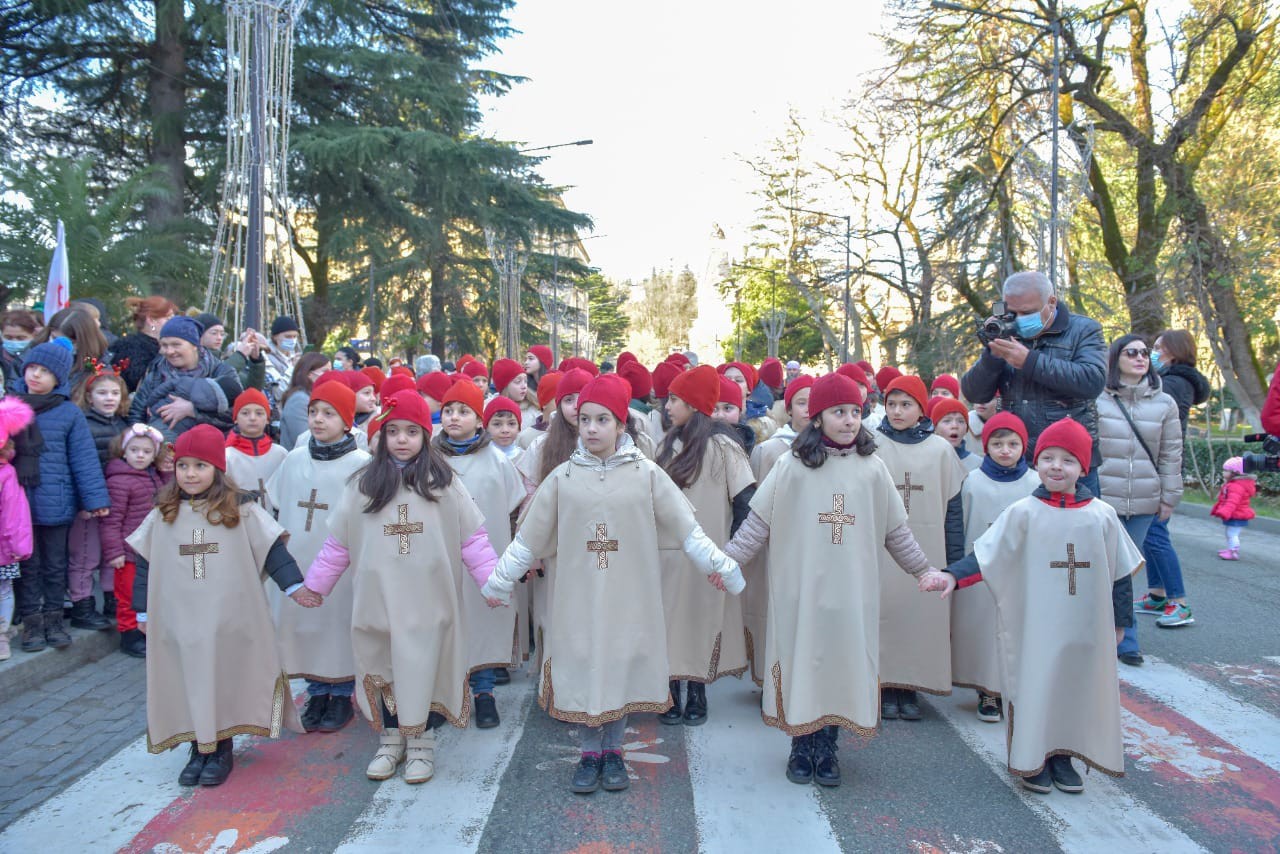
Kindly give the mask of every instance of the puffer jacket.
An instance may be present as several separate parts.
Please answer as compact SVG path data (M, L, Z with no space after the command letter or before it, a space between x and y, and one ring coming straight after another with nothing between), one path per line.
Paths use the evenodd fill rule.
M128 425L126 419L118 415L106 416L91 408L85 411L85 418L94 442L101 466L105 470L110 457L110 444Z
M1193 366L1176 363L1162 368L1160 372L1163 390L1173 398L1178 407L1179 416L1184 436L1187 428L1190 407L1202 404L1208 400L1211 388L1207 378Z
M1085 426L1095 441L1093 466L1099 463L1096 399L1104 391L1107 369L1107 346L1100 324L1090 318L1071 313L1059 302L1054 320L1041 335L1034 339L1020 341L1031 350L1024 365L1017 370L984 347L978 362L962 376L961 386L964 397L971 401L990 401L1000 392L1003 408L1020 417L1026 425L1029 438L1027 454L1031 458L1039 433L1052 424L1068 416Z
M218 359L205 348L200 348L197 368L187 371L179 371L171 367L162 355L153 361L132 397L128 417L129 423L146 423L160 430L169 441L198 424L208 423L225 433L232 427L232 404L242 390L234 369ZM170 401L171 395L190 400L195 410L194 417L183 419L171 429L155 411Z
M1102 461L1099 468L1099 480L1103 499L1123 517L1158 513L1161 503L1176 507L1181 499L1183 488L1181 471L1183 447L1182 432L1176 402L1168 394L1144 381L1137 385L1105 390L1097 400ZM1128 411L1156 462L1152 463L1120 409L1121 403Z
M99 462L93 440L82 411L60 394L24 396L36 411L36 421L43 444L39 459L40 478L38 484L28 490L33 525L54 526L70 524L79 510L91 511L108 508L110 504L102 469Z
M144 470L136 470L122 459L116 458L107 463L106 482L111 500L111 513L101 520L99 529L102 543L102 557L107 563L123 555L128 561L136 562L136 555L125 539L138 528L155 504L155 498L160 488L173 477L171 473L160 473L152 466Z

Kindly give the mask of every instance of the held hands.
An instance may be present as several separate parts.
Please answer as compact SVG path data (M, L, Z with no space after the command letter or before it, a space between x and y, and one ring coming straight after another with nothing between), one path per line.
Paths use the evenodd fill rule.
M1020 342L1012 339L999 338L994 340L988 345L991 353L1016 369L1020 369L1024 367L1029 351L1027 347Z
M918 577L918 589L922 592L941 592L941 599L947 599L956 587L956 580L954 576L947 572L931 568Z
M509 601L495 597L486 597L485 601L490 608L506 607L510 607Z
M303 607L310 608L319 607L323 602L323 597L319 594L304 586L293 592L290 596L296 603Z

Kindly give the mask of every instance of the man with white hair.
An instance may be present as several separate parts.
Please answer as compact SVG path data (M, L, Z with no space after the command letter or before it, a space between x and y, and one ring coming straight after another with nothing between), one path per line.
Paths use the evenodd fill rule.
M1011 338L999 338L984 347L978 362L965 373L960 382L964 397L971 401L990 401L999 393L1004 408L1023 419L1028 429L1027 457L1030 461L1039 434L1052 423L1069 417L1083 424L1094 441L1090 471L1080 482L1098 496L1097 467L1101 460L1098 444L1096 400L1105 387L1107 368L1107 345L1099 322L1081 315L1073 315L1058 300L1049 279L1042 273L1029 271L1012 274L1003 282L1002 295L1008 311L1016 315L1016 332Z

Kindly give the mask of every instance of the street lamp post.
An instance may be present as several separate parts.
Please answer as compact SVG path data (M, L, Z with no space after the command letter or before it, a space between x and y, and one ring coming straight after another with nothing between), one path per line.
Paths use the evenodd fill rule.
M851 298L851 215L839 215L826 212L796 207L782 206L788 210L807 213L830 218L843 219L846 225L845 234L845 279L843 301L843 329L841 355L841 362L846 364L849 360L850 328L850 320L852 307ZM857 357L862 358L860 329L855 342Z
M519 149L517 153L523 154L538 151L542 151L556 149L565 147L582 146L592 145L595 141L591 139L582 139L577 141Z

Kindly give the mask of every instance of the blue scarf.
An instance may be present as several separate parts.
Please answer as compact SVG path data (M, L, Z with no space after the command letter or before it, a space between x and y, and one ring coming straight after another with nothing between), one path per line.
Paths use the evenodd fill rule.
M1014 467L1004 467L999 465L990 456L984 456L980 471L994 481L1004 483L1012 482L1018 480L1027 472L1029 467L1025 458L1020 458Z
M444 443L454 454L459 456L464 455L470 451L479 440L482 434L478 432L470 438L462 441L456 441L445 435L442 436Z
M893 441L898 443L911 445L923 442L934 432L933 422L929 418L922 417L916 425L902 430L898 430L892 427L887 417L876 427L878 431Z

